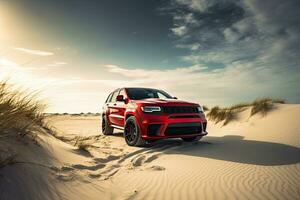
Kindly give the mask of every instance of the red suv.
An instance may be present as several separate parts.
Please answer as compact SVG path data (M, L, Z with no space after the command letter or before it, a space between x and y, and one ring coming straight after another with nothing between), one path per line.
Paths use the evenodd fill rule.
M133 146L144 146L147 142L164 138L181 138L185 141L189 142L201 139L205 135L207 134L206 130L207 122L202 107L198 104L178 100L162 90L147 88L122 88L116 90L109 95L103 107L102 122L102 131L104 135L112 135L114 128L124 130L124 138L128 145Z

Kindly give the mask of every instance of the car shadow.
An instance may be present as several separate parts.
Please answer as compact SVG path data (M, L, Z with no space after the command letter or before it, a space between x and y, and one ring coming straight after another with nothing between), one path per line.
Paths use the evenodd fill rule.
M226 135L228 136L218 137L208 136L203 138L203 140L196 142L189 143L180 141L181 140L175 139L165 140L159 141L150 148L156 149L156 147L159 152L159 147L169 145L170 147L163 150L163 153L168 154L181 154L185 155L209 158L228 161L249 164L269 166L295 164L300 162L300 148L288 145L277 143L261 141L250 140L246 140L241 136Z
M284 144L263 141L249 140L245 140L243 136L233 135L227 135L222 137L206 136L200 141L190 143L184 142L180 139L167 139L159 140L154 143L149 145L148 148L155 152L161 152L165 154L179 154L199 157L203 157L234 162L249 164L269 166L280 165L296 164L300 162L300 148ZM112 136L123 137L123 132L117 132Z
M119 137L123 137L123 132L117 131L119 132L114 132L112 136Z

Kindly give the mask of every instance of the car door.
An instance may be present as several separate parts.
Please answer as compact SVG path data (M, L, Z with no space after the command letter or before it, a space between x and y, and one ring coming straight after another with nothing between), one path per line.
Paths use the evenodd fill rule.
M124 127L124 123L126 106L124 101L117 101L115 102L116 116L117 114L115 121L116 119L116 125L122 127ZM121 88L118 95L123 95L124 99L126 99L127 98L126 93L124 87L122 90Z
M109 116L109 104L111 100L112 94L114 93L110 93L105 102L105 103L102 108L102 112L107 116Z
M112 95L111 100L108 104L108 109L109 115L108 113L109 120L112 126L113 125L117 125L117 127L119 123L117 122L119 121L118 118L118 112L116 100L118 93L119 95L119 90L115 90L117 91L114 91Z

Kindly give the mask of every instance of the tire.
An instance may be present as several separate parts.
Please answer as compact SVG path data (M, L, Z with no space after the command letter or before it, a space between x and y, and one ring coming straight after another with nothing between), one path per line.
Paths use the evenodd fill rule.
M103 135L111 135L113 134L113 130L115 130L111 127L110 126L108 123L106 116L103 116L102 119L102 131Z
M142 147L146 145L147 143L147 141L141 137L140 130L136 122L136 120L134 116L131 116L126 120L124 130L124 136L126 143L130 146L137 146Z
M203 137L201 136L195 136L195 137L181 138L183 141L188 142L198 141Z

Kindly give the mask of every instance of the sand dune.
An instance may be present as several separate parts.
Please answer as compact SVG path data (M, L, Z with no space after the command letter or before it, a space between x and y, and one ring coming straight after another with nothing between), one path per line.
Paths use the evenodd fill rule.
M0 189L1 199L173 199L295 199L300 199L300 126L297 120L300 116L300 105L276 105L276 109L272 110L265 117L258 115L249 117L249 109L239 114L237 119L224 126L220 124L215 125L211 122L208 127L209 135L199 142L185 143L178 139L162 140L147 148L128 147L125 143L121 132L116 132L114 136L101 136L99 117L65 116L57 116L49 118L58 135L64 142L51 136L40 134L39 139L40 147L32 143L24 144L18 144L17 150L23 152L17 163L0 169ZM84 148L78 149L75 145L84 144Z

